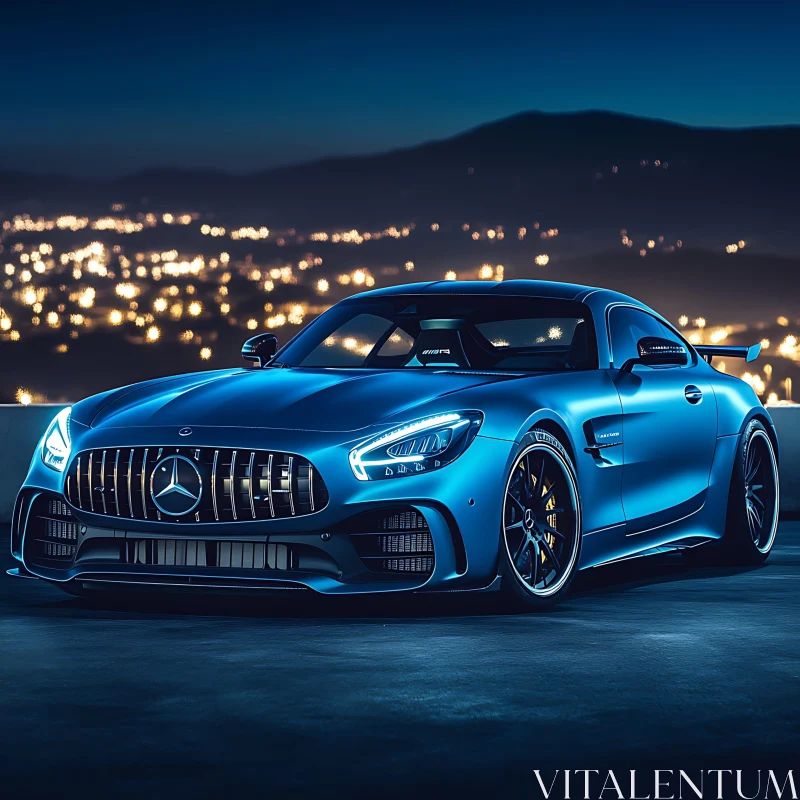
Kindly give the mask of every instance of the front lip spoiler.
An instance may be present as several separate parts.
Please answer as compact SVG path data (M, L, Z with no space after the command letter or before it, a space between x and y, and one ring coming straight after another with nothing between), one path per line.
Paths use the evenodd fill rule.
M208 578L189 578L182 581L173 577L160 579L155 576L151 576L146 580L129 580L103 576L89 578L79 577L73 579L75 583L84 584L94 584L101 589L105 586L110 586L118 592L124 586L130 586L138 589L142 587L157 590L162 588L166 590L182 589L207 591L220 590L251 591L262 593L289 591L297 591L313 593L312 588L302 585L282 585L281 580L274 583L263 583L240 581L233 579L221 579L217 582Z
M7 569L6 574L12 577L25 579L40 580L40 577L28 571L24 566Z

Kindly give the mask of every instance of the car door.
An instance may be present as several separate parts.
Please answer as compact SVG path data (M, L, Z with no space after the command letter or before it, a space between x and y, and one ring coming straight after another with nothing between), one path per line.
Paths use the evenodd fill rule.
M702 378L697 367L697 356L690 349L690 360L686 366L649 367L638 365L628 372L619 369L627 360L638 356L637 343L642 337L653 336L669 339L685 345L677 333L650 314L634 306L618 305L610 308L607 316L613 375L622 405L623 452L622 501L626 519L626 537L643 536L642 544L664 539L663 526L688 517L702 507L708 489L710 470L716 444L716 400L710 384Z

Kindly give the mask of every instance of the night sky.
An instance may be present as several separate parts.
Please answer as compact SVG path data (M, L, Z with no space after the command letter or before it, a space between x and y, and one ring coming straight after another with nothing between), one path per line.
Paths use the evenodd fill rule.
M800 3L749 3L611 4L589 3L508 4L467 2L455 4L261 4L67 3L25 5L25 15L3 14L0 58L3 68L3 98L0 107L0 168L108 176L153 166L208 167L241 172L329 155L378 151L451 135L473 126L524 110L566 111L599 108L702 125L729 126L800 123Z

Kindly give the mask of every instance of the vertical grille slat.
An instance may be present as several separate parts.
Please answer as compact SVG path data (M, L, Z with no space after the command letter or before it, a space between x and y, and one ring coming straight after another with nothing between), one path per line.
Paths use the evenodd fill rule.
M211 482L211 490L213 510L215 522L219 520L218 508L217 505L216 482L217 468L219 451L215 449L213 460Z
M252 519L256 519L256 513L254 499L254 470L255 452L253 451L250 456L248 476L249 477L248 484L249 498Z
M106 491L105 479L106 475L106 457L107 451L103 449L101 459L100 482L100 490L103 510L103 514L107 514Z
M92 485L93 481L93 452L90 452L88 462L88 475L89 491L90 507L93 514L95 510L94 505L94 498L93 500L94 490Z
M291 515L294 517L295 513L294 497L293 488L294 481L293 468L294 458L289 455L288 464L288 486L289 500Z
M128 503L128 516L132 518L134 515L132 493L132 478L134 454L135 450L131 447L130 451L128 463L127 485Z
M115 509L116 515L120 516L118 485L118 475L120 451L117 448L115 459L113 477L113 486Z
M147 446L86 450L76 454L64 480L63 489L65 497L75 509L111 517L188 524L216 522L224 523L287 518L315 513L328 504L328 491L322 478L304 457L284 452L203 447L199 448ZM182 515L170 515L157 507L152 497L152 475L158 463L174 454L190 459L200 474L201 498L196 507Z
M235 468L237 451L233 449L231 458L230 467L229 489L230 493L230 503L233 520L237 521L236 503L235 499L237 494L235 474Z
M141 471L141 499L143 516L145 520L148 518L147 514L146 485L146 467L148 452L148 448L144 448Z
M268 500L270 512L270 516L274 519L275 515L273 496L272 476L273 472L273 455L271 452L268 457L267 474L267 482Z

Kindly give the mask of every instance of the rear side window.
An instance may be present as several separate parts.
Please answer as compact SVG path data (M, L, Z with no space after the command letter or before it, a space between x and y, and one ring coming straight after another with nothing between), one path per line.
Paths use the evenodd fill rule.
M611 310L609 320L609 332L613 367L620 367L629 359L634 359L638 357L638 351L637 344L640 339L646 337L657 337L667 339L686 347L686 343L682 340L670 329L650 314L631 307L616 307Z

